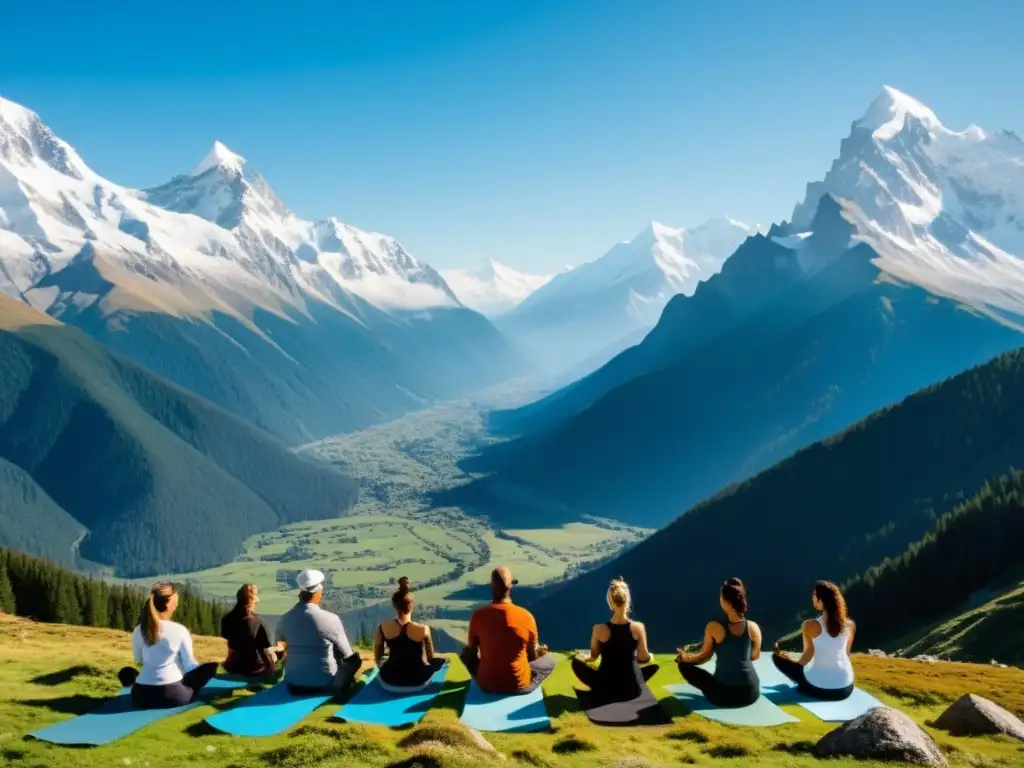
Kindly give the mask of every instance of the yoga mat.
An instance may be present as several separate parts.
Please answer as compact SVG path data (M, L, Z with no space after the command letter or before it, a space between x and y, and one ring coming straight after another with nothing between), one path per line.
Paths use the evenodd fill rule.
M762 694L753 705L739 708L725 708L713 706L695 687L686 684L664 686L675 698L683 703L691 712L721 723L744 726L772 726L792 722L798 722L798 719L783 711Z
M460 720L467 725L480 731L501 732L530 732L550 729L550 720L545 710L542 686L527 694L495 694L482 691L475 681L471 681L464 708Z
M633 667L634 676L640 692L635 698L623 701L610 701L606 695L598 694L586 689L574 689L582 710L593 723L600 725L619 726L623 725L640 726L665 725L672 720L662 708L644 678L642 668L634 662Z
M412 724L423 718L432 700L441 692L450 664L446 664L433 675L427 685L418 689L401 693L385 690L382 686L378 676L378 669L374 668L367 675L364 683L353 697L338 710L334 718L350 722L396 727Z
M642 726L667 725L671 720L649 688L645 685L640 695L631 700L618 702L608 702L588 690L574 689L582 710L589 720L598 725L621 726Z
M885 705L868 693L856 687L847 699L839 701L822 701L806 695L790 682L780 684L765 690L765 695L774 702L780 704L797 704L825 722L847 722L856 718L872 709Z
M282 682L249 697L230 709L211 716L206 719L207 724L221 732L237 736L263 737L281 733L299 722L322 704L333 698L333 694L311 694L295 695L290 692L286 684Z
M134 708L130 695L130 688L124 688L119 693L92 712L65 720L30 733L29 737L55 744L98 746L113 742L150 724L181 713L202 705L214 694L243 687L245 682L237 680L229 680L214 678L203 688L199 700L177 708L140 710Z

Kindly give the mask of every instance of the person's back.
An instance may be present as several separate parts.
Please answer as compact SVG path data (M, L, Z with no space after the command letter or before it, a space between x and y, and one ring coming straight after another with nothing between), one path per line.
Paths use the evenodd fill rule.
M281 617L278 627L278 637L287 643L287 655L285 661L285 682L296 687L315 688L329 685L337 671L337 667L333 644L330 638L338 632L340 620L336 615L322 609L314 603L298 603Z
M477 681L482 689L497 692L511 692L524 689L530 685L531 677L527 648L537 643L537 630L535 620L530 612L522 607L509 603L493 603L476 610L471 617L469 631L470 637L479 639L480 658Z
M813 686L823 689L842 689L854 683L854 672L848 653L850 626L848 622L835 638L829 634L824 620L820 617L816 620L820 627L820 633L812 639L814 656L804 669L806 680Z
M140 685L158 686L181 681L185 672L191 671L193 667L189 630L175 621L159 621L158 640L150 646L143 641L142 630L138 625L134 630L132 640L136 655L141 661L141 669L136 682Z
M221 623L221 636L227 641L228 655L224 663L225 669L232 674L247 675L256 675L264 673L268 666L264 651L270 647L269 634L261 618L257 614L244 612L236 607L223 616Z
M758 686L758 677L751 658L752 642L749 631L748 621L744 619L737 624L721 623L725 630L725 638L715 646L715 679L724 686L737 687Z
M640 691L636 679L636 654L638 642L632 631L632 622L616 623L610 621L606 623L609 633L609 639L601 644L601 658L597 671L601 684L609 690L628 691L634 695Z
M299 603L282 616L277 627L277 640L286 644L284 682L296 692L315 691L329 689L339 691L350 683L361 664L359 654L353 651L339 616L319 608L319 603L323 593L324 573L314 570L301 571L297 578L300 588Z

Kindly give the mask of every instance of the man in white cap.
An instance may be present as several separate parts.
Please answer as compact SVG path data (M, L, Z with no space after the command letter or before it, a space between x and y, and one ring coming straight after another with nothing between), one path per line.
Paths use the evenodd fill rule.
M304 570L297 575L299 603L282 616L277 626L276 637L278 643L287 645L284 680L294 693L340 692L350 684L361 666L360 655L353 651L340 618L336 615L320 608L325 578L320 570Z

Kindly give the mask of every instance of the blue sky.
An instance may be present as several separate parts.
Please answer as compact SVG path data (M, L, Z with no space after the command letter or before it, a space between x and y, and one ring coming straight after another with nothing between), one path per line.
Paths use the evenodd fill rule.
M717 214L763 224L789 216L807 181L822 177L853 121L886 83L929 104L947 125L1024 129L1022 89L1024 6L1019 0L844 3L658 0L515 0L311 2L288 0L62 3L42 0L6 4L0 62L0 94L34 109L99 172L120 183L145 188L193 168L217 138L248 159L297 213L310 219L334 215L359 227L394 234L416 255L440 267L472 266L490 256L525 270L542 271L590 260L653 220L690 226Z

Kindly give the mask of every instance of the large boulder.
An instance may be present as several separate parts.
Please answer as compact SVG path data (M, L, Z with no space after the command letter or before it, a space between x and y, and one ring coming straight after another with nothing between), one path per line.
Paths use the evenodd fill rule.
M1008 711L991 701L973 694L968 694L963 696L946 709L934 723L935 727L949 732L954 735L990 735L1003 734L1024 741L1024 722Z
M890 708L879 707L845 724L824 736L814 747L814 754L819 757L831 757L846 756L862 759L897 761L919 765L946 767L948 763L936 744L908 715Z

